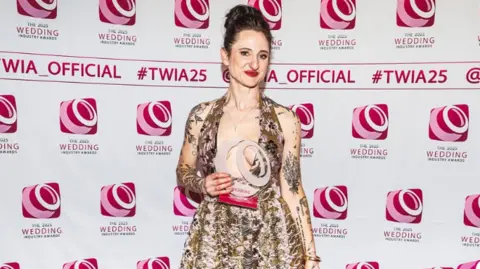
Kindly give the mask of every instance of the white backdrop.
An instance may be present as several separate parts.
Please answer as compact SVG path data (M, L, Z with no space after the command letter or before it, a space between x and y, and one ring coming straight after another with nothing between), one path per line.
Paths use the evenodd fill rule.
M223 18L228 8L248 0L188 0L184 1L124 0L7 0L0 3L0 156L1 194L0 269L145 269L178 268L183 245L197 198L187 199L176 186L175 171L187 114L194 104L219 97L226 90L228 75L221 70L219 52L222 41ZM479 179L480 127L480 1L400 0L325 0L269 1L249 3L262 9L274 32L274 57L267 85L267 94L281 104L295 107L304 124L302 169L304 184L311 207L315 237L319 254L323 257L322 269L423 269L436 267L462 269L480 268L480 183Z

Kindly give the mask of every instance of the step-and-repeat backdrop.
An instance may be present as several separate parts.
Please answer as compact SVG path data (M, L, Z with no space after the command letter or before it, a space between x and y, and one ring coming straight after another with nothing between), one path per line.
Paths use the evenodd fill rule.
M225 92L230 77L220 64L223 19L228 9L239 3L253 5L262 11L273 31L273 63L266 79L267 95L296 111L303 122L302 164L303 180L313 217L313 228L319 255L323 257L322 269L420 269L433 268L478 269L480 264L480 2L476 0L449 1L429 0L250 0L3 0L0 7L0 194L0 269L177 269L192 216L201 198L176 186L175 172L187 114L195 104L216 98Z

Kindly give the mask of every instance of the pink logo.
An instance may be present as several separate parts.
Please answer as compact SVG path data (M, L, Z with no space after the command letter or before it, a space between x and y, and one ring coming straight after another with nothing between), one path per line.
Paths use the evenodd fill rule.
M210 11L209 0L175 0L175 11L174 9L175 25L178 27L196 29L206 29L209 27Z
M89 259L78 260L73 262L65 263L62 268L63 269L98 269L98 263L96 259L92 258L87 258Z
M290 109L292 109L297 115L298 116L301 123L302 137L303 139L307 139L312 138L314 134L315 116L313 104L309 103L303 103L305 104L300 104L291 106Z
M468 105L464 104L458 104L456 105L439 107L432 109L430 113L429 132L429 138L433 140L451 142L462 142L466 141L468 137L469 123L469 109Z
M357 139L374 140L385 140L388 135L389 119L388 106L385 104L374 104L365 106L358 107L353 110L352 127L352 136Z
M457 267L457 269L476 269L480 268L480 260L476 260L478 261L474 261L462 264Z
M476 194L478 195L471 195L466 197L464 212L464 224L467 226L473 227L480 228L480 194Z
M320 27L324 29L345 30L355 29L356 19L356 0L321 0L320 19Z
M12 95L0 95L0 133L15 133L17 130L17 110L15 97Z
M109 217L131 217L135 216L136 212L136 195L135 186L133 182L127 182L129 183L124 183L108 185L101 188L101 197L100 201L101 207L101 215Z
M55 19L57 16L57 0L17 0L17 12L21 15L38 18L49 19Z
M419 189L406 189L402 190L391 191L387 194L386 217L387 220L392 222L405 223L417 224L421 222L423 210L423 192Z
M26 187L22 190L22 213L25 218L44 219L48 219L59 218L61 211L61 198L59 184L57 183L46 183L44 184L39 184Z
M177 186L174 190L174 197L173 206L175 215L180 216L190 217L194 215L198 206L201 202L203 198L202 195L188 190L181 186Z
M170 269L170 262L168 257L155 257L157 258L152 258L144 260L137 262L137 269Z
M99 13L100 21L107 23L119 25L134 25L136 21L136 0L99 0Z
M6 263L2 265L0 265L0 269L20 269L20 267L19 263L14 262L12 263Z
M379 263L377 262L357 262L359 263L354 263L346 265L346 269L379 269Z
M316 189L314 193L313 206L313 213L314 217L319 218L328 219L343 220L347 218L348 204L348 192L346 186L330 186L320 189Z
M282 23L282 0L249 0L248 5L260 10L263 15L264 19L268 22L271 30L277 30L281 29Z
M60 107L60 126L63 133L73 134L88 135L92 135L97 133L98 116L97 107L95 99L91 98L87 98L83 99L77 99L61 102Z
M169 101L158 101L154 102L150 102L138 105L137 108L137 133L142 135L157 136L170 136L172 129L172 114L171 105Z
M404 27L430 27L434 24L435 18L436 3L435 0L397 0L397 26Z

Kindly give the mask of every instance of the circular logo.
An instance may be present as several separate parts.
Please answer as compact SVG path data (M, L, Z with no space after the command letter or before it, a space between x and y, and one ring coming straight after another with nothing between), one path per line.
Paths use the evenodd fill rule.
M247 197L252 196L259 192L261 188L269 182L271 174L271 170L270 161L268 155L258 143L247 140L229 140L220 145L214 161L215 165L217 171L222 172L229 173L234 181L233 190L231 194L240 197Z

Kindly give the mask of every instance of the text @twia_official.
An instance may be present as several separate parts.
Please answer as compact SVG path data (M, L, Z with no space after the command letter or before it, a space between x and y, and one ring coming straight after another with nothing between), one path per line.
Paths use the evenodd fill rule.
M352 70L348 69L343 70L343 69L288 69L285 74L282 70L270 69L267 73L264 79L264 82L268 83L287 84L291 83L304 84L355 84L356 82L352 73ZM223 80L228 83L230 80L230 76L228 70L223 72Z
M116 65L101 64L95 63L62 62L54 61L47 62L47 74L40 72L41 69L38 66L33 60L13 59L2 58L1 61L5 72L19 74L32 74L42 76L46 76L51 75L55 76L76 77L87 77L104 78L121 79L122 77L119 73Z

